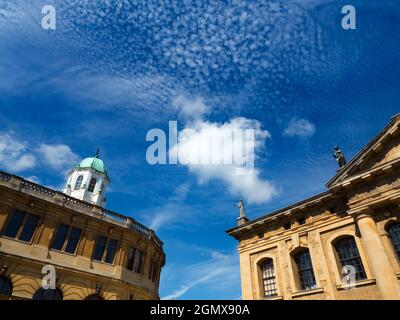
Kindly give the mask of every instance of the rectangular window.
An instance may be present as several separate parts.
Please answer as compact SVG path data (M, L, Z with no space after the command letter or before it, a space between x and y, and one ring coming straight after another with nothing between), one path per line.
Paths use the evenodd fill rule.
M264 262L261 266L262 277L263 281L264 291L264 295L265 297L269 297L276 296L277 294L277 290L276 279L274 269L273 261L270 259Z
M143 251L139 250L136 251L136 257L135 259L134 270L132 270L138 273L141 273L142 270L143 260L144 255Z
M4 232L4 235L11 238L15 238L22 225L26 215L26 212L15 210L11 216L7 226Z
M93 260L100 261L112 264L114 260L115 256L117 250L118 242L117 240L107 238L107 237L102 236L98 236L97 241L96 239L95 249L93 255Z
M51 248L55 250L64 251L68 253L74 254L80 239L81 233L81 229L80 229L63 224L60 224L56 234Z
M17 238L22 241L30 242L37 227L40 220L40 216L26 213L25 211L15 210L11 216L9 221L5 229L3 234L8 237L13 238Z
M106 237L102 236L98 236L98 237L96 241L95 248L93 256L93 260L102 261L106 245L107 239Z
M107 245L107 250L105 258L105 262L108 263L112 264L114 260L117 249L117 245L118 241L113 239L109 239L108 246Z
M158 268L158 263L152 259L151 261L149 275L149 279L155 282L157 278Z
M127 269L131 270L137 273L141 273L142 271L144 254L143 251L137 249L133 247L131 247L129 251L128 258Z
M35 231L39 222L40 218L39 216L29 214L25 221L22 231L19 237L19 240L27 242L30 242Z
M128 257L127 269L132 270L133 270L134 263L135 259L136 249L132 247L130 247Z
M301 290L306 290L315 289L316 287L316 282L311 259L310 255L308 250L302 250L295 255L295 260L297 265L300 287Z
M70 233L69 237L65 250L68 253L74 254L75 252L80 239L82 230L74 227L72 227Z
M58 229L56 234L52 245L52 249L58 250L62 250L64 243L68 233L69 227L68 225L61 224Z

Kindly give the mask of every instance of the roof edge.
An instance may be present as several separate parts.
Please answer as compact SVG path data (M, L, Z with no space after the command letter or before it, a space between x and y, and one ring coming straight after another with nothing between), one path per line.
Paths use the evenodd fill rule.
M310 197L275 211L270 212L259 217L255 219L251 220L247 222L242 225L231 228L225 231L227 234L231 235L231 233L237 231L237 230L245 228L253 224L261 221L268 218L279 215L279 214L296 208L297 207L305 205L308 203L318 199L321 198L332 195L331 189L326 191L322 192Z
M390 127L394 125L394 123L400 119L400 113L394 114L391 118L390 122L382 129L365 145L364 145L360 151L356 153L356 154L344 167L340 168L337 172L325 185L327 188L331 188L338 180L341 176L341 175L346 173L353 165L362 155L365 152L375 143L379 140Z

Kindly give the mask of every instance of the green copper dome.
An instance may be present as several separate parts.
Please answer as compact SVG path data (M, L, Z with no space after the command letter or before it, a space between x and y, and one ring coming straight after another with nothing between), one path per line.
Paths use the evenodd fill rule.
M82 160L78 166L78 168L91 168L97 171L106 175L107 175L106 169L104 163L99 157L99 152L97 151L96 155L93 157L89 157Z

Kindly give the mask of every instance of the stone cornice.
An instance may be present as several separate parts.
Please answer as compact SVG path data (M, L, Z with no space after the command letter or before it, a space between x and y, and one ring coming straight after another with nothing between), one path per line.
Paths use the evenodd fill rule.
M351 188L353 186L362 182L369 182L379 176L387 174L393 172L395 169L400 168L400 157L387 162L382 164L372 169L365 171L341 181L334 185L332 185L330 189L335 192L342 190Z
M327 191L307 199L277 211L270 213L259 218L248 222L240 226L225 231L230 235L235 237L241 234L243 234L252 230L267 223L275 221L279 219L285 218L287 219L292 217L293 218L296 213L302 212L308 210L312 207L317 206L324 202L332 199L333 197L330 191Z
M326 187L331 188L341 182L341 180L346 179L348 175L350 175L353 170L360 167L371 154L373 155L379 153L383 148L383 146L395 136L397 136L400 132L400 114L395 114L391 119L390 123L387 125L366 145L342 168L338 170L337 174L331 179L327 182Z
M141 235L148 239L153 241L157 246L161 248L163 247L163 243L157 236L154 231L141 224L132 218L117 213L84 201L74 198L63 193L32 182L24 179L21 177L0 171L0 185L9 189L15 190L62 207L78 212L87 216L113 224Z

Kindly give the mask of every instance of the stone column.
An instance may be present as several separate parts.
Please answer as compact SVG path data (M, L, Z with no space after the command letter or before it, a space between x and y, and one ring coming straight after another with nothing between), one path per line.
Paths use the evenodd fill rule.
M251 264L249 254L248 252L241 252L240 254L239 252L240 264L241 281L242 293L242 300L254 300L259 298L257 297L253 297L253 285L251 277Z
M390 261L381 238L380 237L375 221L371 215L372 211L368 209L367 211L357 212L355 213L354 217L360 231L364 249L365 249L369 262L376 280L376 283L380 291L382 298L387 300L396 299L400 299L400 285Z

